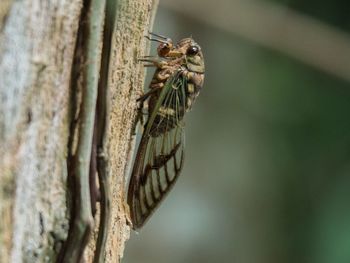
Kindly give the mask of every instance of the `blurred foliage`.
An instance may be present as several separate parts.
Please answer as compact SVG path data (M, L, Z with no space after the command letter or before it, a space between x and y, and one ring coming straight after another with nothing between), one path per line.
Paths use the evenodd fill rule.
M202 46L206 60L206 78L204 88L192 111L186 118L186 160L184 170L176 186L159 209L138 235L133 234L126 248L124 263L204 263L209 262L270 263L290 262L307 263L350 263L350 123L349 119L350 105L350 89L349 84L314 70L273 51L264 49L249 42L197 23L187 18L160 8L155 24L155 32L165 34L177 40L190 35ZM280 1L299 11L344 29L350 30L349 7L346 1L304 1L298 0Z
M288 1L283 1L288 6L296 10L311 16L315 17L328 23L339 27L344 30L350 31L350 22L348 14L350 13L350 6L347 0L326 1L312 0L307 1L299 0L290 0Z

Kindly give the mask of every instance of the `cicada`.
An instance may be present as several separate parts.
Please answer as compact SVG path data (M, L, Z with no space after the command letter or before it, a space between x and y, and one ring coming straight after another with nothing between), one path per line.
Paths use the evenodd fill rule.
M147 119L144 125L143 133L138 147L129 184L127 200L130 210L130 216L134 230L142 227L176 182L183 167L184 161L184 147L185 141L184 124L183 117L192 107L193 103L199 94L203 85L205 68L203 54L200 46L191 38L185 38L174 44L171 39L154 33L149 33L148 39L159 43L157 50L157 56L148 56L139 60L146 62L145 66L152 66L156 68L148 92L138 99L141 105L148 101L148 108Z

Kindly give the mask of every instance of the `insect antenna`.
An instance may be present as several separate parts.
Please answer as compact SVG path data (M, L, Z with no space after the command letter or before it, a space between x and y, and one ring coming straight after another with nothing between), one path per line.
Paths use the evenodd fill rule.
M167 43L171 42L171 39L161 35L155 34L157 33L147 32L150 34L145 36L148 40L153 41L159 42L162 43Z
M157 34L149 31L148 33L153 36L166 40L168 39L168 38L162 35Z
M148 40L153 41L159 42L162 43L169 43L165 40L155 38L151 38L150 36L145 36Z

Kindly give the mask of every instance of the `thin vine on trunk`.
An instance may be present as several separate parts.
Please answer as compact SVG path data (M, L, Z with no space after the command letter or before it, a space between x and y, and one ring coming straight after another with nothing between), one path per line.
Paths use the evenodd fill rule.
M124 198L126 171L133 148L133 130L136 113L136 98L140 95L144 78L144 69L138 62L138 57L147 54L148 44L144 36L151 28L158 0L92 0L76 1L60 0L38 1L25 0L21 1L6 1L6 7L0 14L0 187L0 262L56 262L67 246L67 241L77 210L71 210L77 200L77 181L77 174L81 175L89 186L79 185L85 194L79 199L87 202L81 204L87 216L95 214L89 226L94 228L84 234L88 246L75 245L71 250L79 256L70 258L71 262L77 262L82 251L87 262L119 262L123 255L124 243L129 237L129 227L126 221ZM72 173L80 165L84 168ZM83 157L77 154L80 148ZM94 93L88 95L87 89Z

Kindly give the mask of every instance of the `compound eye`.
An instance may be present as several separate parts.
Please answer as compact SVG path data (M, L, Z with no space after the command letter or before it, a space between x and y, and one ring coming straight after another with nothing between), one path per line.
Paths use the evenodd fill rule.
M160 46L161 49L165 49L170 47L169 43L161 43Z
M170 50L170 44L168 43L162 43L158 46L158 50L157 48L159 56L166 56Z
M191 46L187 49L186 54L187 55L193 56L195 55L199 52L199 48L196 46Z

